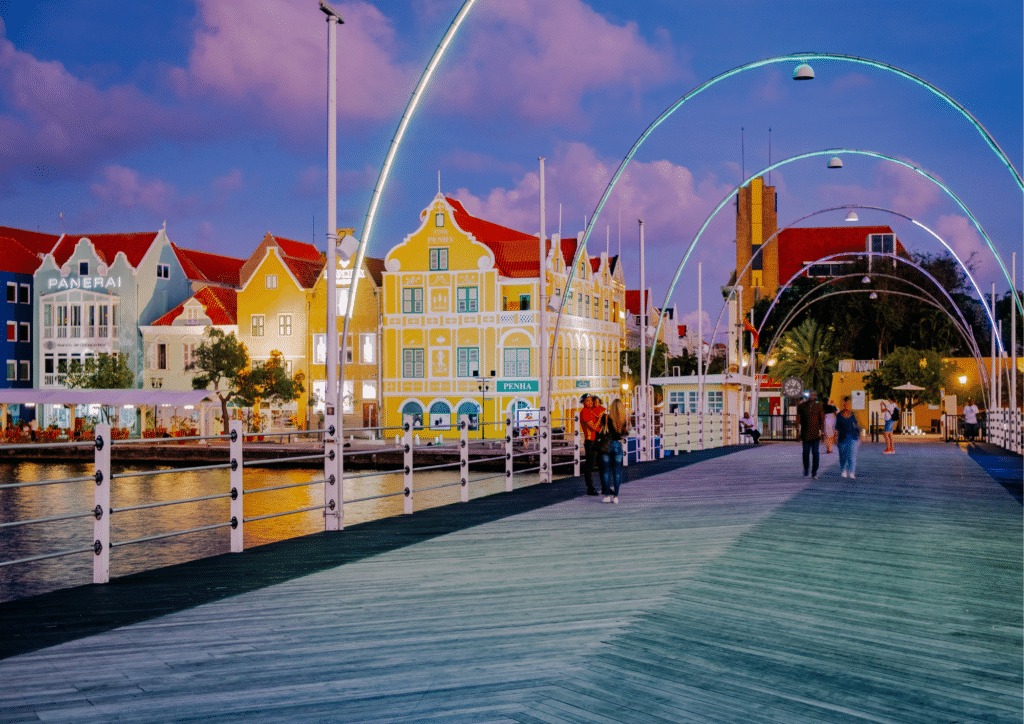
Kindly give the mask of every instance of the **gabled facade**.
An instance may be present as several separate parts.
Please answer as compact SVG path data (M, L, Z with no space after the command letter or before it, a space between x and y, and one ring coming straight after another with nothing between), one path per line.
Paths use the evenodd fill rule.
M505 414L539 407L539 330L537 305L552 296L565 300L565 312L554 349L553 418L557 424L583 391L610 396L618 392L617 360L622 338L621 319L615 319L624 304L620 269L604 255L597 259L581 258L570 290L565 289L577 242L556 240L547 244L548 285L539 295L539 238L471 216L458 201L438 194L421 215L421 226L386 255L383 288L382 358L384 425L398 425L404 413L421 417L424 428L446 436L458 435L453 426L460 414L489 423L503 420ZM549 343L554 342L555 314L548 314Z
M35 357L34 342L34 273L41 263L42 256L55 246L61 237L5 227L0 227L0 247L4 252L0 258L0 288L5 289L4 306L4 320L6 324L6 333L2 340L2 357L6 364L6 375L0 379L0 388L32 388L37 380L33 362ZM15 414L19 419L22 414Z
M268 360L274 350L281 352L289 376L301 373L306 379L305 385L308 391L310 342L309 317L310 293L322 274L326 258L310 244L277 237L268 232L254 252L240 268L240 288L237 294L238 338L245 344L254 365ZM294 415L301 420L306 420L308 395L303 393L297 401L270 409L272 427L286 426Z

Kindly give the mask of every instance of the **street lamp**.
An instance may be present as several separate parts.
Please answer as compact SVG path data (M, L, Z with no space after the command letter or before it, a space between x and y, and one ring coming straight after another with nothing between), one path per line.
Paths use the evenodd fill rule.
M474 376L479 380L477 384L478 389L482 394L480 420L481 439L486 439L485 414L486 395L494 381L495 371L491 369L489 377L480 378L478 371L474 370Z
M856 212L851 210L845 218L845 221L850 222L856 222L860 220Z

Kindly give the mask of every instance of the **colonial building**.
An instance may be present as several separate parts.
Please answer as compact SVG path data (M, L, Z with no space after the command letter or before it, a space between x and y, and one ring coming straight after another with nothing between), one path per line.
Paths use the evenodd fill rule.
M824 278L842 276L855 261L854 255L864 256L873 253L896 253L907 257L907 252L889 226L796 227L785 229L770 243L766 243L778 232L776 188L765 184L759 176L739 190L737 200L736 235L736 274L742 271L753 258L749 269L731 283L743 285L742 314L747 319L750 310L760 298L773 298L780 287L807 265L813 265L805 274L812 277ZM849 254L849 258L839 258L817 263L819 259L837 254Z
M164 229L156 232L83 236L65 234L51 252L45 255L34 276L35 326L39 330L35 366L39 388L63 387L65 376L72 362L84 363L102 352L126 357L135 377L135 387L142 387L144 363L140 327L150 324L190 295L190 285ZM62 409L56 408L50 412L60 414ZM46 424L63 420L42 420Z
M538 238L471 216L458 201L439 194L421 215L421 226L386 254L383 287L382 359L384 424L396 426L404 415L413 415L438 434L454 435L453 424L461 414L488 423L539 407L539 303L564 307L556 341L554 337L555 314L548 314L549 343L553 344L552 413L557 425L584 390L609 397L619 390L618 360L624 339L624 285L616 257L580 258L571 286L568 282L579 240L554 240L546 244L547 287L540 290Z

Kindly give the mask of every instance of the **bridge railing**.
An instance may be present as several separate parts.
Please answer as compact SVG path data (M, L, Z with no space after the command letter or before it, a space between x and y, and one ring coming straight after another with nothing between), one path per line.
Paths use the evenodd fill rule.
M557 466L566 474L568 465L578 475L582 448L577 424L572 431L561 430L554 436L545 418L534 436L518 437L511 418L497 423L472 423L465 415L458 420L459 439L423 440L412 416L407 416L400 427L344 431L351 434L373 432L373 440L360 447L342 442L333 446L314 443L307 453L257 459L259 466L319 462L324 466L324 474L307 481L249 488L244 485L245 443L275 437L310 436L316 442L327 430L292 431L276 433L244 433L241 421L232 421L227 435L112 440L110 424L97 424L93 441L31 444L31 448L93 448L94 474L79 477L0 484L0 490L50 485L94 483L93 507L58 515L0 522L0 529L91 518L93 526L92 545L50 551L8 560L0 550L0 568L77 554L92 553L94 583L108 583L112 549L224 528L229 529L230 551L243 551L246 524L279 517L322 511L325 518L334 517L341 529L345 506L378 499L402 497L404 514L413 514L415 493L459 486L461 502L469 501L472 486L496 477L505 477L505 491L513 490L518 476ZM124 479L215 470L229 470L229 486L223 492L182 499L138 502L120 507L111 504L113 486ZM111 455L112 446L176 444L226 442L224 462L186 467L120 472L112 472ZM111 517L130 512L222 500L229 500L228 517L215 523L170 531L155 532L157 517L150 518L143 536L119 540L111 535ZM323 485L325 503L245 516L245 501L253 496L267 496L283 490ZM345 480L393 474L401 481L399 489L385 489L368 496L344 498ZM371 471L345 471L345 464L358 465L365 456L384 454L385 460L401 461L392 469L379 469L379 458ZM454 473L450 480L420 488L416 487L418 473L447 470ZM416 466L413 452L429 447L443 462ZM550 454L572 453L572 458L552 465ZM16 450L26 445L3 445L0 450ZM62 538L54 531L52 540Z

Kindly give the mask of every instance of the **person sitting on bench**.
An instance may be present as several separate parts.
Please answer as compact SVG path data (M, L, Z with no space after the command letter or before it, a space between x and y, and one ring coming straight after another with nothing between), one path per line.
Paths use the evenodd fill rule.
M740 422L742 434L749 434L752 438L755 445L759 443L759 439L761 434L757 429L757 422L749 410L741 419Z

